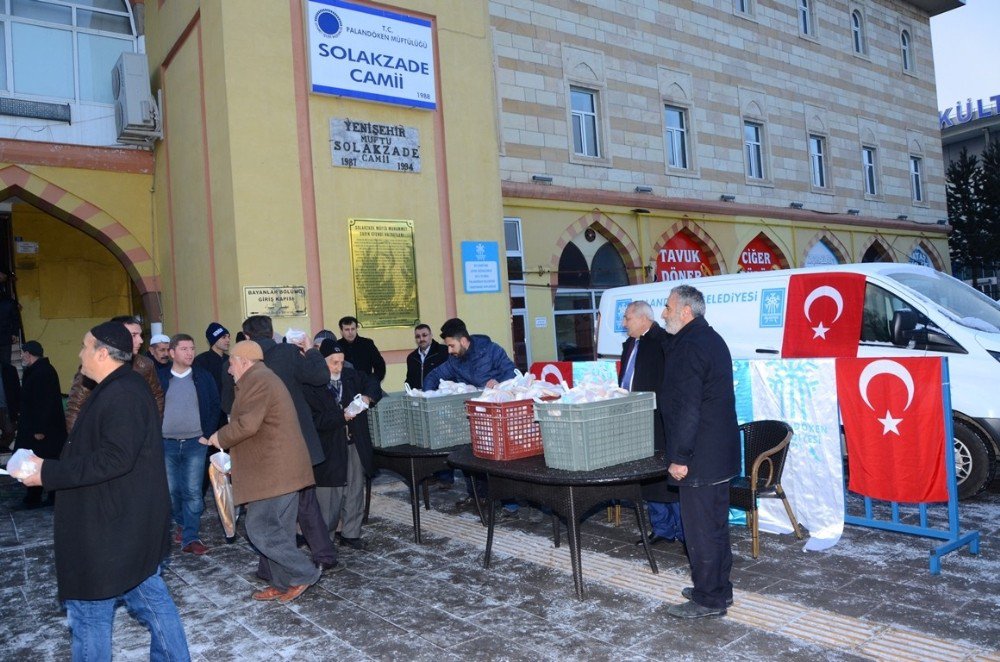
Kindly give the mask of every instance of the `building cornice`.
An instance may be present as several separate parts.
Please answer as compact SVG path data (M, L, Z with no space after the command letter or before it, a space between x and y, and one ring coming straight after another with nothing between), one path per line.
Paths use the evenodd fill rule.
M0 139L0 163L75 168L137 174L151 174L153 170L153 151L138 149L85 146L59 143L28 141L9 139Z

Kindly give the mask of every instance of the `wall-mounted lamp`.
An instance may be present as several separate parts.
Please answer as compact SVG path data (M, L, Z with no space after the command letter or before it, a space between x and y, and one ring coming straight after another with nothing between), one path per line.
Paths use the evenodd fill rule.
M723 194L720 196L720 200L724 202L731 202L735 201L736 197L735 195L729 194Z
M904 221L905 221L908 219L908 215L904 214L901 214L897 216L897 220Z
M546 175L532 175L532 181L540 183L551 183L554 179L550 176Z
M794 209L803 209L804 205L804 203L800 202L792 201L794 202L790 202L789 206Z
M635 193L652 193L653 189L651 186L644 186L640 185L635 187Z
M854 216L856 216L860 214L860 210L855 208L851 208L847 210L847 214Z
M947 225L948 223L948 219L938 219L937 222L938 225Z
M639 214L649 214L651 210L644 208L632 208L631 212L638 215Z

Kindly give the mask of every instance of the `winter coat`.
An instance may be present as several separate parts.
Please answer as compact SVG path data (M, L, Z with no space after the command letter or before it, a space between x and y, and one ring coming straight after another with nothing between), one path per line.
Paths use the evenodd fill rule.
M432 370L446 361L449 356L446 346L432 340L425 359L422 364L419 354L419 350L415 350L408 355L406 360L407 370L405 382L412 389L423 389L424 379Z
M462 357L449 356L445 362L427 375L424 380L424 390L436 390L441 380L447 380L469 384L482 388L492 379L503 381L515 377L515 366L502 347L492 341L487 335L472 335L470 347Z
M220 427L220 417L221 411L218 390L215 382L207 372L197 367L192 366L192 378L195 388L198 401L200 423L203 436L208 437ZM172 375L171 370L158 370L159 379L165 399L169 388Z
M89 390L59 459L44 461L41 474L43 488L59 491L55 507L54 544L59 599L100 600L124 594L154 574L170 548L170 502L162 446L160 417L155 401L143 378L125 363Z
M73 380L69 394L66 409L66 425L68 431L72 431L74 423L82 406L88 397L95 383L78 371ZM143 377L156 403L159 415L162 420L163 408L163 394L154 361L142 355L137 355L132 358L131 368Z
M656 410L654 414L654 449L661 452L666 450L666 444L660 412L664 405L664 387L665 363L673 337L657 324L653 323L651 327L640 339L630 391L637 392L654 392L656 397ZM642 484L643 497L647 500L661 502L676 501L678 496L676 489L670 489L665 479ZM625 369L636 339L629 337L623 344L618 381L621 386Z
M5 399L7 404L8 414L11 423L16 423L19 417L21 404L21 383L18 376L17 370L12 364L0 363L0 378L3 384Z
M373 340L366 337L357 336L353 342L348 342L342 338L337 343L343 351L345 356L345 361L350 362L354 369L367 375L372 375L380 383L384 380L386 373L386 364Z
M664 407L660 410L666 441L666 462L688 466L687 476L680 482L670 479L671 484L690 486L706 486L730 479L738 474L740 467L740 438L737 424L731 355L725 341L700 315L685 325L675 336L666 367L668 378L665 382Z
M38 457L55 459L59 457L67 436L60 384L58 374L47 357L41 357L24 369L21 391L21 400L22 404L16 439L16 447L31 449ZM34 434L44 434L43 440L35 439Z
M230 422L219 430L217 437L220 446L231 454L232 468L231 473L234 501L238 505L296 492L315 483L308 450L298 424L298 416L290 395L280 378L263 363L258 362L249 368L235 385L235 397Z
M21 318L20 309L17 301L9 296L2 296L0 299L0 345L8 345L12 344L12 337L20 335L21 330Z
M312 467L317 487L337 487L346 485L347 480L348 442L348 430L342 407L335 394L328 386L309 386L303 388L303 392L312 412L314 424L322 444L325 457L323 462Z
M377 381L371 376L345 366L342 371L341 377L343 386L341 401L341 406L346 407L357 394L368 396L370 400L370 406L374 406L381 399L382 391ZM375 472L373 446L368 425L368 418L369 414L366 410L348 422L349 439L347 443L354 444L366 476L373 476Z

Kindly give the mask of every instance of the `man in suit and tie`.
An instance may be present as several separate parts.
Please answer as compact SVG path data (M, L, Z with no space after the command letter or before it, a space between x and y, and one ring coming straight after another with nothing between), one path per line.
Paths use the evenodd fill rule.
M672 338L656 321L652 308L646 301L634 301L627 306L624 317L624 325L628 334L621 354L619 382L620 386L630 391L655 392L657 409L661 409L664 390L665 364ZM649 540L652 545L662 542L685 541L681 523L677 489L668 485L665 478L644 484L641 490L646 502L653 534ZM661 417L654 416L654 447L656 451L665 451L666 445Z

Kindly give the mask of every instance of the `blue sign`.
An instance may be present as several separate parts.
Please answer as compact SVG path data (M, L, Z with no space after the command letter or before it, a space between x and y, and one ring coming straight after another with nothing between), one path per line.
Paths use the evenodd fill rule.
M482 241L468 241L461 244L464 289L465 293L492 293L501 292L499 251L498 242Z
M616 333L626 333L627 331L624 325L624 317L627 307L632 301L632 299L620 299L616 301L614 317L614 329Z
M785 288L774 288L761 290L759 328L781 328L783 325L783 319L785 292Z

